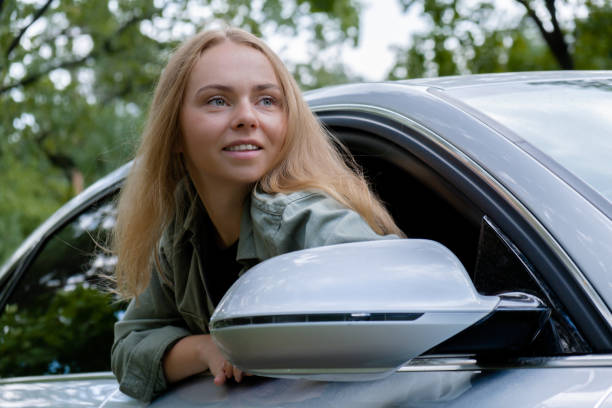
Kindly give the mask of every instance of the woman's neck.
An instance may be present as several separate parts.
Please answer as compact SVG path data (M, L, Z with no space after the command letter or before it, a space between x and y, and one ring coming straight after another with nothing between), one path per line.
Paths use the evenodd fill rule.
M196 189L201 200L217 232L218 236L217 244L222 248L228 247L235 243L239 238L242 212L245 199L251 190L251 186L239 188L228 186L210 191L196 185Z

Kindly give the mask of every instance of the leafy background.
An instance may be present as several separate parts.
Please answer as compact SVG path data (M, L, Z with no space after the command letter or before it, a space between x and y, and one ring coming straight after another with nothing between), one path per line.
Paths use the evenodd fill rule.
M156 79L172 49L183 39L201 29L221 21L244 28L266 39L273 34L290 38L299 35L308 37L308 63L286 62L304 89L359 80L339 60L327 57L325 51L344 44L355 47L359 41L360 18L363 5L359 0L130 0L0 0L0 262L4 261L19 243L51 213L93 181L128 160L139 134ZM522 13L510 16L498 7L500 0L397 0L404 13L417 12L427 24L427 29L414 34L395 50L395 62L388 72L388 79L509 71L563 69L612 69L612 0L504 0L518 5Z

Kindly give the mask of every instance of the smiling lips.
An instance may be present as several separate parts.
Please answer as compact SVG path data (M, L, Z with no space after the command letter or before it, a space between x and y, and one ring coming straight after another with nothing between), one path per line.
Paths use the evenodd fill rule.
M236 152L243 151L250 151L261 150L261 148L255 145L251 144L241 144L237 145L230 146L223 148L223 150L228 151L238 151Z

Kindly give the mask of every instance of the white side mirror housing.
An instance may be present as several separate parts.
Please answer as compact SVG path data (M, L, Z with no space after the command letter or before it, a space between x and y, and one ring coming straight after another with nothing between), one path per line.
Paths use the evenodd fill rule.
M252 374L277 377L295 377L326 380L351 380L379 378L391 373L398 367L477 322L494 310L499 301L499 297L479 295L460 261L447 248L436 242L424 240L383 240L321 247L285 254L260 263L244 274L225 295L211 319L211 334L222 352L234 365Z

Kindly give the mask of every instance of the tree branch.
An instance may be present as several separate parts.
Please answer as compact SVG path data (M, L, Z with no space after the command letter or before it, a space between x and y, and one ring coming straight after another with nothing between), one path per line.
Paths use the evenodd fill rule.
M574 67L573 59L569 52L569 47L565 40L565 38L558 21L556 14L555 0L546 0L546 6L550 14L553 30L551 34L551 39L553 46L553 52L557 57L563 69L573 69Z
M88 55L79 59L70 61L64 61L58 64L53 65L44 70L25 77L19 81L5 86L0 88L0 95L9 91L14 88L28 85L31 83L35 82L52 71L56 69L63 68L72 68L80 65L84 63L88 58L92 57L93 52L90 52Z
M551 16L551 20L553 25L553 31L550 32L545 29L542 21L537 15L534 9L529 4L528 0L515 0L519 3L524 6L529 17L533 20L550 50L562 69L573 69L573 59L569 52L569 49L559 25L556 16L556 8L554 2L556 0L546 0L546 6Z
M556 13L556 11L555 0L546 0L546 6L549 12L553 26L553 31L560 31L560 29L557 18Z
M517 0L520 4L524 6L530 18L534 21L543 37L546 38L548 34L548 33L545 29L542 22L538 16L537 15L534 9L532 9L528 2L528 0Z
M13 40L9 46L6 54L7 60L13 50L18 46L21 39L25 33L29 28L35 22L43 15L52 2L54 0L48 0L35 14L33 18L19 33ZM1 2L0 5L1 7Z
M73 68L85 63L87 59L96 57L101 53L95 47L85 56L79 59L70 61L64 61L58 64L54 64L43 70L27 76L17 82L1 87L0 88L0 95L20 86L25 86L35 82L48 74L55 69L64 68ZM101 48L110 54L116 51L112 49L111 44L113 38L123 33L130 26L152 16L150 12L149 14L137 17L133 17L120 27L111 35L101 42Z
M134 16L124 24L111 36L105 39L103 43L103 47L107 52L111 53L116 50L112 50L111 43L113 38L121 35L125 31L132 25L138 23L147 18L151 18L153 14L149 13L149 14L142 16Z
M59 168L64 174L68 181L72 181L73 173L76 167L75 161L70 157L62 153L55 153L45 146L45 140L53 133L49 130L40 131L39 134L34 136L34 142L50 163L55 167Z

